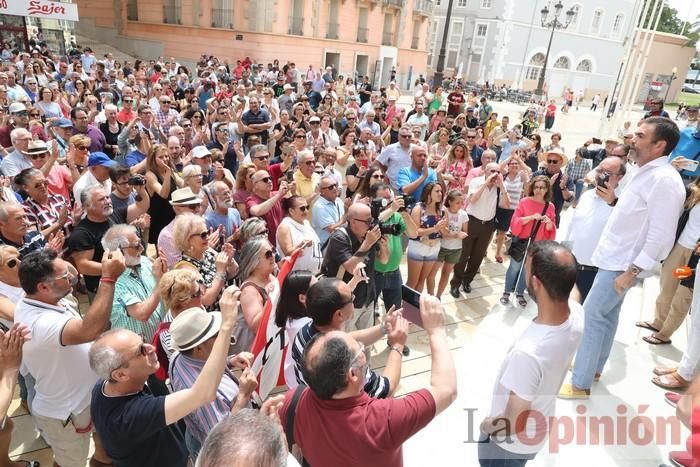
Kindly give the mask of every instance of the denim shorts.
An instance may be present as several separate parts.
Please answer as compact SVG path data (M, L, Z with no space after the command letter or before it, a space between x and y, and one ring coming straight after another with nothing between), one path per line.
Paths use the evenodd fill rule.
M440 250L440 241L436 239L431 241L435 243L431 246L420 241L414 240L409 240L407 251L408 260L425 262L436 261Z

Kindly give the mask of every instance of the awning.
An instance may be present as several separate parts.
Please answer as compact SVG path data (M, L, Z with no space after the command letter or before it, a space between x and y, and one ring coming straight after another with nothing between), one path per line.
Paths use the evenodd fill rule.
M60 20L79 21L77 4L58 2L43 0L0 0L0 14L50 19Z

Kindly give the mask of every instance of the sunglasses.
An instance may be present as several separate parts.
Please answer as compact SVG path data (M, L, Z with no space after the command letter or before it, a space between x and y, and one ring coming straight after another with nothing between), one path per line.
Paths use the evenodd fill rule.
M336 189L338 185L337 184L333 184L325 187L320 188L322 189L334 190Z
M124 99L123 102L126 103L132 103L133 101L133 99Z
M318 170L314 172L319 175L324 175L325 172L322 170Z
M306 204L305 206L300 206L296 208L298 209L302 212L307 212L309 208Z
M207 240L209 235L209 232L207 231L204 231L190 235L190 238L198 236L199 237L203 240Z
M269 260L274 258L274 252L271 250L266 250L264 254L264 258Z
M263 178L262 178L256 181L266 183L270 183L272 182L272 178L268 176Z
M34 112L29 114L30 117L40 117L40 114L38 112Z
M305 137L305 135L297 135L293 138L298 139L304 139Z
M14 258L7 261L6 266L11 269L14 268L18 265L19 261L18 259Z
M40 182L34 185L35 190L36 189L39 189L43 187L47 187L49 184L49 182L45 180L46 181Z
M37 154L32 154L28 156L33 160L45 158L48 154L49 153L43 152L45 153Z
M88 151L89 147L87 146L76 146L76 149L80 151Z
M265 160L269 159L269 155L264 155L262 156L257 156L253 158L256 160Z
M303 163L306 165L313 166L311 165L315 166L316 162L314 160L310 160Z
M549 160L548 158L547 163L550 164L557 164L561 161L559 160Z
M383 175L377 174L375 174L370 177L373 179L383 179Z
M184 124L183 123L182 128L190 128L193 126L190 124Z

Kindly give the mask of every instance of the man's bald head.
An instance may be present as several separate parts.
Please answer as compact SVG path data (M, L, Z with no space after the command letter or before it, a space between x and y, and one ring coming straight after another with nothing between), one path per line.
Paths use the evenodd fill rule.
M371 210L369 206L363 203L354 203L349 207L348 212L348 218L358 218L365 219L368 215L371 216Z

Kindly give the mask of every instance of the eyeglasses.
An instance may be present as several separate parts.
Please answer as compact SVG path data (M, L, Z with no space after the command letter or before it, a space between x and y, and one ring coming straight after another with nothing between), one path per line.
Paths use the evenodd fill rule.
M87 146L76 146L76 149L80 151L88 151L89 147Z
M338 185L336 184L332 184L325 187L321 187L321 189L334 190L336 189Z
M190 238L198 236L199 237L203 240L207 240L209 235L209 232L207 231L204 231L190 235Z
M51 279L49 279L46 281L54 282L62 279L71 277L71 274L69 270L67 269L66 268L66 272L60 276L55 277Z
M132 103L133 101L133 99L123 99L123 102L126 103Z
M548 159L547 162L549 164L557 164L561 162L560 160L552 160Z
M40 182L34 185L35 190L36 189L39 189L43 187L47 187L49 184L49 182L45 180L42 182Z
M402 138L410 138L414 135L410 134L400 134L399 137Z
M122 251L124 249L133 249L138 250L140 251L143 247L143 245L139 242L137 242L133 244L129 244L123 247L121 247Z
M305 135L295 135L294 138L297 139L304 139L305 137Z
M274 252L271 250L266 250L263 256L264 256L265 259L272 259L274 256Z
M272 178L268 176L263 178L262 178L256 181L257 182L270 183L272 182Z
M263 156L257 156L253 158L256 160L265 160L269 159L269 155L261 155Z
M374 174L370 177L373 179L382 179L384 178L383 175L379 174Z
M45 153L36 154L32 154L28 156L33 160L40 159L42 159L46 157L48 153L44 152Z
M357 119L354 117L346 117L346 120L353 121Z
M314 160L311 160L303 162L303 164L311 166L315 166L316 162Z

